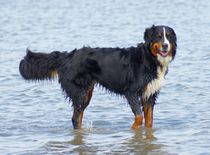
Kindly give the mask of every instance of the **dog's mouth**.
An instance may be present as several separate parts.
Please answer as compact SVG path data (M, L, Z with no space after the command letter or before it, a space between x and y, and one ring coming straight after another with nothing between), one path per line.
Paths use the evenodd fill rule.
M164 57L168 56L168 52L169 54L168 50L160 50L159 52L162 57Z

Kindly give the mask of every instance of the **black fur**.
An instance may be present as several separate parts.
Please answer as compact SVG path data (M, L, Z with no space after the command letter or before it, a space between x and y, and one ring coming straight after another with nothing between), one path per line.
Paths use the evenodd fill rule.
M28 80L29 79L41 80L46 79L51 79L51 73L56 70L60 67L62 61L67 54L66 52L60 53L62 52L56 51L55 51L49 54L41 53L34 53L28 49L26 51L27 53L23 60L22 59L19 66L19 70L21 74L23 77L24 78Z
M137 115L141 114L141 109L143 104L142 95L148 83L157 77L157 67L162 65L151 53L150 45L156 37L155 34L157 30L160 26L153 26L147 29L144 34L145 43L140 43L137 47L121 48L97 48L85 47L68 53L55 51L49 54L39 53L34 53L28 50L26 55L23 60L21 60L19 69L23 78L36 80L49 79L53 77L51 72L55 71L58 73L59 81L62 88L70 99L73 101L74 113L72 120L74 128L78 128L78 121L79 113L84 111L89 102L95 82L101 85L110 91L124 96L126 97L131 108L134 114ZM176 36L174 32L171 28L167 27L173 33L170 40L174 45L172 57L174 58L176 51ZM157 92L148 99L147 104L154 104Z

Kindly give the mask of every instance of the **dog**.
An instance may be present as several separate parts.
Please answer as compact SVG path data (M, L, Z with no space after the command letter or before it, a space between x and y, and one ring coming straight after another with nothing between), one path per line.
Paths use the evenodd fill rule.
M175 32L171 27L161 25L157 26L153 25L152 27L146 29L144 33L144 38L145 42L141 43L134 47L122 48L98 48L85 47L68 52L64 51L63 52L55 51L48 54L46 53L35 53L27 49L27 54L20 62L19 69L20 73L25 80L37 80L52 79L57 76L63 90L67 96L72 101L73 111L72 122L74 129L80 129L82 125L83 112L90 102L95 83L104 87L111 92L124 96L127 100L135 117L134 122L131 127L133 129L139 128L142 124L144 118L145 127L151 128L153 123L153 111L159 91L164 82L164 78L168 71L168 65L174 58L176 53L177 43L176 45L177 40Z

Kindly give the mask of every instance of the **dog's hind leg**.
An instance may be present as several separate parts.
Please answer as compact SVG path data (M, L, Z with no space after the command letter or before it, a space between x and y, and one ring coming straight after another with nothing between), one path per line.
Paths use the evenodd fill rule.
M77 93L77 95L71 97L73 102L73 106L74 110L72 118L72 122L74 129L78 129L82 128L82 122L83 114L85 109L88 105L91 99L94 86L94 84L91 84L88 88L84 90L76 91Z
M75 104L78 104L76 103L74 104L73 102L74 107L74 111L72 119L72 122L75 129L79 129L82 128L82 120L84 111L87 106L88 106L91 99L94 87L94 84L95 83L91 84L85 92L84 98L83 98L81 103L82 103L79 109L78 108Z
M129 94L127 95L126 96L126 97L131 108L133 113L134 113L135 117L135 120L132 126L131 127L132 129L136 129L140 127L142 125L143 115L142 117L141 103L138 96L139 95Z

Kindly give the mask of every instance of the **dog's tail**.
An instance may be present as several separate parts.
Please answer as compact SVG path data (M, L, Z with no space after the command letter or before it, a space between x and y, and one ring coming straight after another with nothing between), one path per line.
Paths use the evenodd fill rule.
M60 66L62 61L65 57L66 54L67 56L67 52L63 52L55 51L48 54L44 53L35 53L28 49L27 48L27 53L25 57L20 61L19 68L20 73L24 79L29 80L37 80L50 79L55 78L58 74L58 70Z

